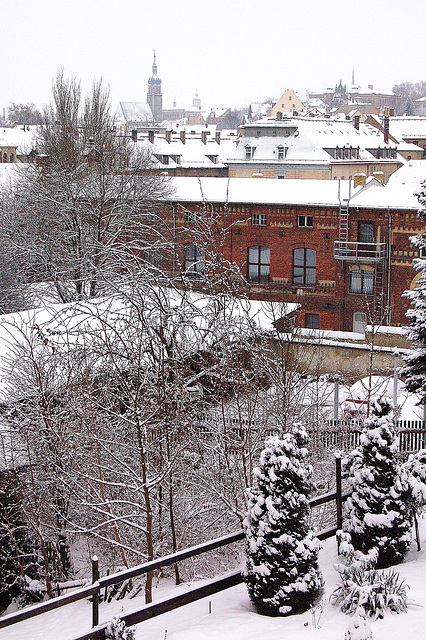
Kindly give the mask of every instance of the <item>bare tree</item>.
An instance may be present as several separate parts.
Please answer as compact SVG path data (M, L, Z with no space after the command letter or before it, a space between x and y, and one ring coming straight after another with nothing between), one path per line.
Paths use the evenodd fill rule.
M14 191L2 218L2 233L17 251L21 268L28 280L52 281L63 302L95 296L103 291L113 271L122 268L123 261L134 266L155 254L160 256L164 238L164 221L160 202L170 190L166 177L152 175L150 171L150 158L126 137L115 135L109 102L109 91L101 81L94 81L91 94L82 100L80 86L74 78L66 79L61 70L53 85L53 102L45 111L37 142L38 161L20 169Z
M42 121L42 116L40 112L36 107L34 103L20 104L12 102L9 106L8 111L8 120L11 124L30 125L40 125Z

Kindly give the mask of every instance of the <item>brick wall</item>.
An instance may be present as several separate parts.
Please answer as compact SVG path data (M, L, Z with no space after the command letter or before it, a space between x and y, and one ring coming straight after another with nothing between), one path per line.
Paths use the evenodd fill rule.
M214 223L219 230L230 229L222 237L224 258L239 266L244 276L248 277L247 260L249 247L259 246L270 248L270 272L268 282L250 284L250 294L253 298L300 303L299 324L306 327L307 314L319 314L319 328L352 331L354 312L366 313L369 323L369 308L373 309L375 302L374 295L350 293L351 270L374 269L372 263L349 261L339 261L334 258L334 241L338 240L339 226L339 208L326 206L218 203L213 206L216 218ZM357 242L360 222L374 224L375 241L385 243L386 249L390 251L391 259L383 273L383 302L390 312L386 318L394 325L401 326L408 324L405 314L410 302L401 295L411 284L416 273L413 267L413 260L417 255L409 240L410 236L420 233L425 230L415 211L389 211L377 209L359 209L354 207L350 210L349 241ZM302 248L316 251L316 281L314 286L300 286L294 284L293 259L295 250ZM202 203L181 203L183 209L194 212L202 210ZM266 215L266 224L261 226L252 225L252 215ZM304 216L312 226L301 227L298 223L298 216ZM190 241L190 230L178 240L182 243ZM182 212L178 220L179 226L184 220Z

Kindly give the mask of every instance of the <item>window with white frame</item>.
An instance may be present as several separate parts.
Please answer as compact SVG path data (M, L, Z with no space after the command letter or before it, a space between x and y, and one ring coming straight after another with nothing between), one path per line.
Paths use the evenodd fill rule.
M248 262L247 260L248 281L254 283L266 283L269 281L270 269L270 250L268 247L258 246L253 246L248 248Z
M245 159L248 160L253 158L254 157L255 147L249 146L251 145L246 145L245 148Z
M313 216L305 215L298 215L297 218L297 223L299 228L313 228Z
M253 213L251 216L251 220L252 226L266 226L267 223L266 214L260 213Z
M373 272L368 270L361 269L350 271L350 292L352 293L369 295L373 294L374 286L374 276Z

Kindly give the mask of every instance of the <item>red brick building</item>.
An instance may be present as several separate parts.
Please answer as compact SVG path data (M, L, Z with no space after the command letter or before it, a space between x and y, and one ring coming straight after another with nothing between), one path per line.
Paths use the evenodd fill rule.
M333 330L360 331L365 324L376 323L399 326L407 324L405 313L410 303L401 294L412 285L416 275L412 261L418 254L409 241L410 236L424 233L424 226L418 215L418 202L413 192L419 189L422 175L426 176L426 163L417 161L395 173L385 187L373 178L364 186L354 188L352 181L267 181L256 179L178 179L172 205L174 226L190 228L189 220L208 215L223 238L223 258L238 265L249 284L251 297L298 303L300 307L298 322L300 326ZM182 241L184 269L191 272L204 270L205 247L186 236Z

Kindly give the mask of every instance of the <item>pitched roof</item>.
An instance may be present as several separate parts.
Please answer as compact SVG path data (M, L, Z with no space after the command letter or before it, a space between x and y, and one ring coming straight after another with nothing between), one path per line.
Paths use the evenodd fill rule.
M153 121L153 116L150 107L147 102L120 102L116 112L115 119L121 122L123 121L127 123L132 122L139 122L144 123Z

